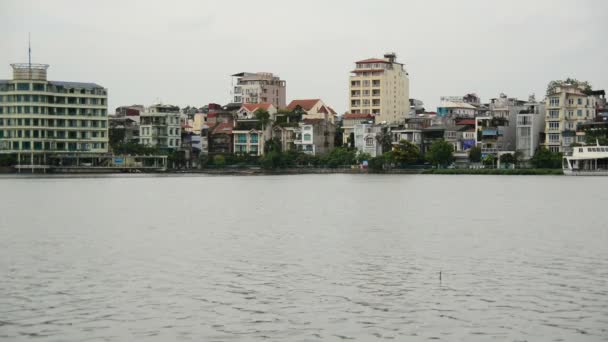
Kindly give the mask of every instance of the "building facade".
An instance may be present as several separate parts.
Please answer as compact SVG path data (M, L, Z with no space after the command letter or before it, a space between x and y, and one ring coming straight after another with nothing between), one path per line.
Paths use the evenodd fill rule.
M140 113L140 125L139 142L143 145L152 146L164 149L170 149L175 150L181 147L181 115L179 107L170 105L157 104L149 107L144 111Z
M107 89L95 83L47 81L47 70L49 66L45 64L12 64L13 76L12 80L0 80L0 154L18 154L20 164L27 163L31 165L45 165L49 156L66 154L71 155L91 155L108 153L108 143Z
M578 125L594 120L596 116L596 97L591 95L586 95L581 87L569 84L562 84L553 88L548 92L546 102L545 129L545 134L546 140L544 144L550 151L566 153L572 152L572 143L580 143L584 141L584 135L578 135L582 138L577 138L576 130Z
M298 150L311 155L322 155L328 153L334 149L335 125L327 120L319 119L305 119L299 124L299 128L296 132L296 139L294 142Z
M382 148L381 144L377 141L377 136L381 131L381 127L370 124L355 124L354 127L354 144L356 149L361 152L367 153L371 155L371 157L376 157L382 154Z
M265 103L270 103L277 108L284 108L286 105L286 81L279 79L281 78L270 73L260 72L256 73L244 72L233 74L233 102L240 104Z
M383 59L373 58L356 62L356 68L351 73L349 81L349 113L358 114L373 114L376 118L376 123L385 123L389 124L404 121L410 114L409 87L409 76L403 64L396 62L396 53L386 53Z
M541 133L544 132L545 124L545 104L542 102L536 102L533 96L531 96L528 102L525 104L526 108L517 114L516 125L516 150L520 153L522 160L528 160L532 158L535 152L543 141L541 140L542 136Z

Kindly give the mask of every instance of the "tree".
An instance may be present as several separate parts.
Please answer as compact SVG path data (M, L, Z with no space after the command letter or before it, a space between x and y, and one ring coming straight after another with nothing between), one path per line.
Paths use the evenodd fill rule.
M225 157L222 155L215 155L213 158L213 164L219 166L224 166L225 164Z
M546 147L540 147L530 161L532 165L536 168L562 168L562 153L553 152L549 151Z
M264 131L266 127L270 122L270 115L268 111L261 108L258 108L254 113L256 120L258 120L262 127L263 132Z
M499 159L500 159L501 164L505 164L507 166L513 164L515 164L515 156L514 158L513 154L507 153L506 154L502 154Z
M554 89L565 84L570 84L580 88L582 88L584 93L588 93L592 91L592 87L589 82L585 81L580 81L576 79L568 77L564 80L556 80L549 82L549 83L547 87L547 94L549 94L553 93Z
M428 161L435 165L439 167L444 167L450 164L453 160L453 145L442 139L433 142L428 151L426 157Z
M414 144L406 140L401 140L398 145L394 147L392 152L394 161L401 164L412 164L416 162L420 159L420 149Z
M523 160L523 152L519 150L517 150L513 155L514 160L514 164L517 165L521 164Z
M381 145L383 154L384 153L392 150L392 139L390 133L387 132L386 129L382 129L382 132L378 133L376 136L377 142ZM353 133L353 138L354 138L354 134ZM354 143L354 139L353 140L353 145Z
M358 163L362 163L364 161L368 161L373 158L372 157L371 154L365 152L359 151L356 156L356 160Z
M469 161L473 163L477 163L481 162L482 154L482 152L481 147L477 146L473 146L469 151Z
M482 160L484 166L487 166L494 167L494 166L496 162L496 158L494 155L490 154L485 156Z
M354 164L356 158L356 154L355 150L351 150L343 148L336 148L328 154L322 157L322 162L327 166L331 168L336 168L340 166L344 166L348 165L349 166Z
M585 132L585 143L588 145L595 145L598 143L602 146L607 146L608 144L608 129L606 128L597 128L593 129L586 129Z
M380 156L374 157L369 160L368 167L370 170L378 172L383 170L386 162L384 156Z

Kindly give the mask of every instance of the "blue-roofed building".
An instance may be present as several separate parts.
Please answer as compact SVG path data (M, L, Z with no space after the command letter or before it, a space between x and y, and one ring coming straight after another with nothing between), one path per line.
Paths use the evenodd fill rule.
M45 166L55 162L68 164L68 160L94 158L108 152L108 132L107 89L95 83L56 81L47 81L47 70L49 66L45 64L18 63L11 65L13 72L12 79L0 80L0 154L14 155L19 165Z

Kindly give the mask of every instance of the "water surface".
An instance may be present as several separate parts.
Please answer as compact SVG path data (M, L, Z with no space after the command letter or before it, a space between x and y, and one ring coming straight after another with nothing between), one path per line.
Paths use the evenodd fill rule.
M18 178L0 177L0 339L50 341L134 341L138 340L251 341L339 341L343 340L452 341L608 341L608 178L513 176L304 175L235 177L223 176L139 176Z

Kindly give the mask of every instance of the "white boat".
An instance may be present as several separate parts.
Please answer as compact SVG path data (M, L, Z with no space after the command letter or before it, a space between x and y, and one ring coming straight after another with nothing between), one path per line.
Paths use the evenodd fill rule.
M586 146L574 147L571 156L564 156L563 161L563 169L564 175L587 176L608 176L608 146L600 146L598 144L594 146Z

